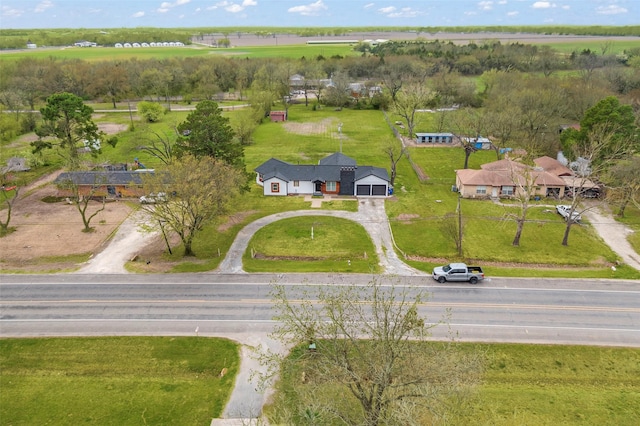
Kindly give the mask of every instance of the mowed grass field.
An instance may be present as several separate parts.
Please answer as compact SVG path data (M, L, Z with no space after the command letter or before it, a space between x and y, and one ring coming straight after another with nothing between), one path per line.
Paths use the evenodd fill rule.
M140 60L149 59L156 59L160 60L181 57L216 56L229 56L243 58L265 58L270 57L298 59L303 58L316 58L320 56L327 58L334 56L354 56L361 55L361 52L355 52L350 44L330 45L316 45L296 44L298 45L242 47L216 48L199 45L190 45L182 47L170 47L126 48L104 47L87 48L73 47L56 47L15 51L0 51L0 61L7 60L15 60L23 58L39 58L78 59L88 61L126 60L135 58Z
M491 425L502 426L525 425L640 425L640 349L573 346L456 343L456 348L462 351L483 354L482 372L477 386L471 390L470 399L449 401L451 409L444 424L457 425ZM279 413L291 407L305 386L300 379L302 372L307 370L307 375L311 376L313 357L305 357L299 350L291 355L299 361L283 375L272 403L264 409L274 425L279 423ZM325 390L330 394L340 395L355 409L359 406L348 389L333 387ZM424 345L443 345L437 342L429 342ZM319 376L315 381L322 381ZM431 424L425 419L424 424Z
M220 417L231 393L239 366L239 350L237 344L226 339L195 337L85 337L77 338L0 339L0 425L76 425L80 424L103 425L209 425L212 418Z
M228 340L197 337L98 337L78 338L0 339L0 420L6 425L54 424L58 425L153 424L180 425L203 425L220 416L229 397L238 367L238 348ZM635 425L640 423L640 349L575 346L458 343L462 350L483 353L483 372L468 404L458 408L452 424L531 425ZM294 389L302 384L295 370L279 384L278 389ZM278 392L266 412L272 419L280 404L287 404L287 395ZM336 388L336 394L348 399L350 393ZM227 375L220 377L222 368L227 368Z

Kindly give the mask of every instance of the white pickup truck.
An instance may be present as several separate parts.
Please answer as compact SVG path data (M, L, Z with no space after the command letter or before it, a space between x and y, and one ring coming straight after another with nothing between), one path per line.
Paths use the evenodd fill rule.
M479 266L469 266L464 263L450 263L450 264L434 268L432 274L433 279L440 283L444 283L448 281L461 281L468 282L472 284L476 284L480 281L484 279L484 274L482 268Z

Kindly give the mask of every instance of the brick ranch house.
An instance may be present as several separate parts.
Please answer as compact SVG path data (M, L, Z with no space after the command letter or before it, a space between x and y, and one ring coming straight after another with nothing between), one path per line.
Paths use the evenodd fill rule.
M534 168L510 159L505 159L494 162L483 164L480 169L466 169L456 170L456 187L461 196L465 198L491 198L512 197L518 195L520 191L518 187L524 185L527 174L530 173L535 182L536 188L533 195L542 197L553 196L560 197L564 196L565 182L560 177L539 168Z
M355 160L340 153L334 153L320 160L317 165L311 164L307 165L293 164L273 158L265 162L256 168L256 183L263 187L263 195L268 196L303 195L336 195L366 197L374 196L387 197L390 191L390 180L386 169L372 166L358 166Z
M153 172L151 169L142 169L135 171L91 171L63 172L53 181L58 187L57 196L62 197L67 197L75 195L70 189L65 189L65 183L70 182L77 186L79 195L83 196L90 195L97 197L117 198L122 197L138 197L143 195L142 180L142 174Z
M514 160L506 159L484 164L479 169L468 169L456 170L456 187L461 196L465 198L506 198L519 195L519 186L523 186L529 172L534 179L535 189L533 196L561 198L569 196L576 190L580 191L582 196L594 197L599 195L599 186L583 177L576 176L574 172L555 159L544 155L534 160L535 167L529 166Z

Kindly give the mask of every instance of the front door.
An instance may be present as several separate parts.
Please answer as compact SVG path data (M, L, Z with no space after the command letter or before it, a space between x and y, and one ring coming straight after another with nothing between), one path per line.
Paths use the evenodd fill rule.
M322 182L318 181L316 181L315 184L315 188L314 192L317 193L321 193L322 191Z
M497 187L493 187L492 190L492 197L496 198L497 196L498 198L498 189Z

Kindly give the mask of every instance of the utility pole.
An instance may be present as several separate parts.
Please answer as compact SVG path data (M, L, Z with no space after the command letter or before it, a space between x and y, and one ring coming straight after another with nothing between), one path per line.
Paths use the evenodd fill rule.
M462 256L463 251L462 244L462 235L463 237L462 224L461 203L461 197L459 193L458 198L458 203L457 207L458 213L458 252L459 256Z
M339 137L340 147L340 153L342 153L342 129L343 123L340 123L338 126Z

